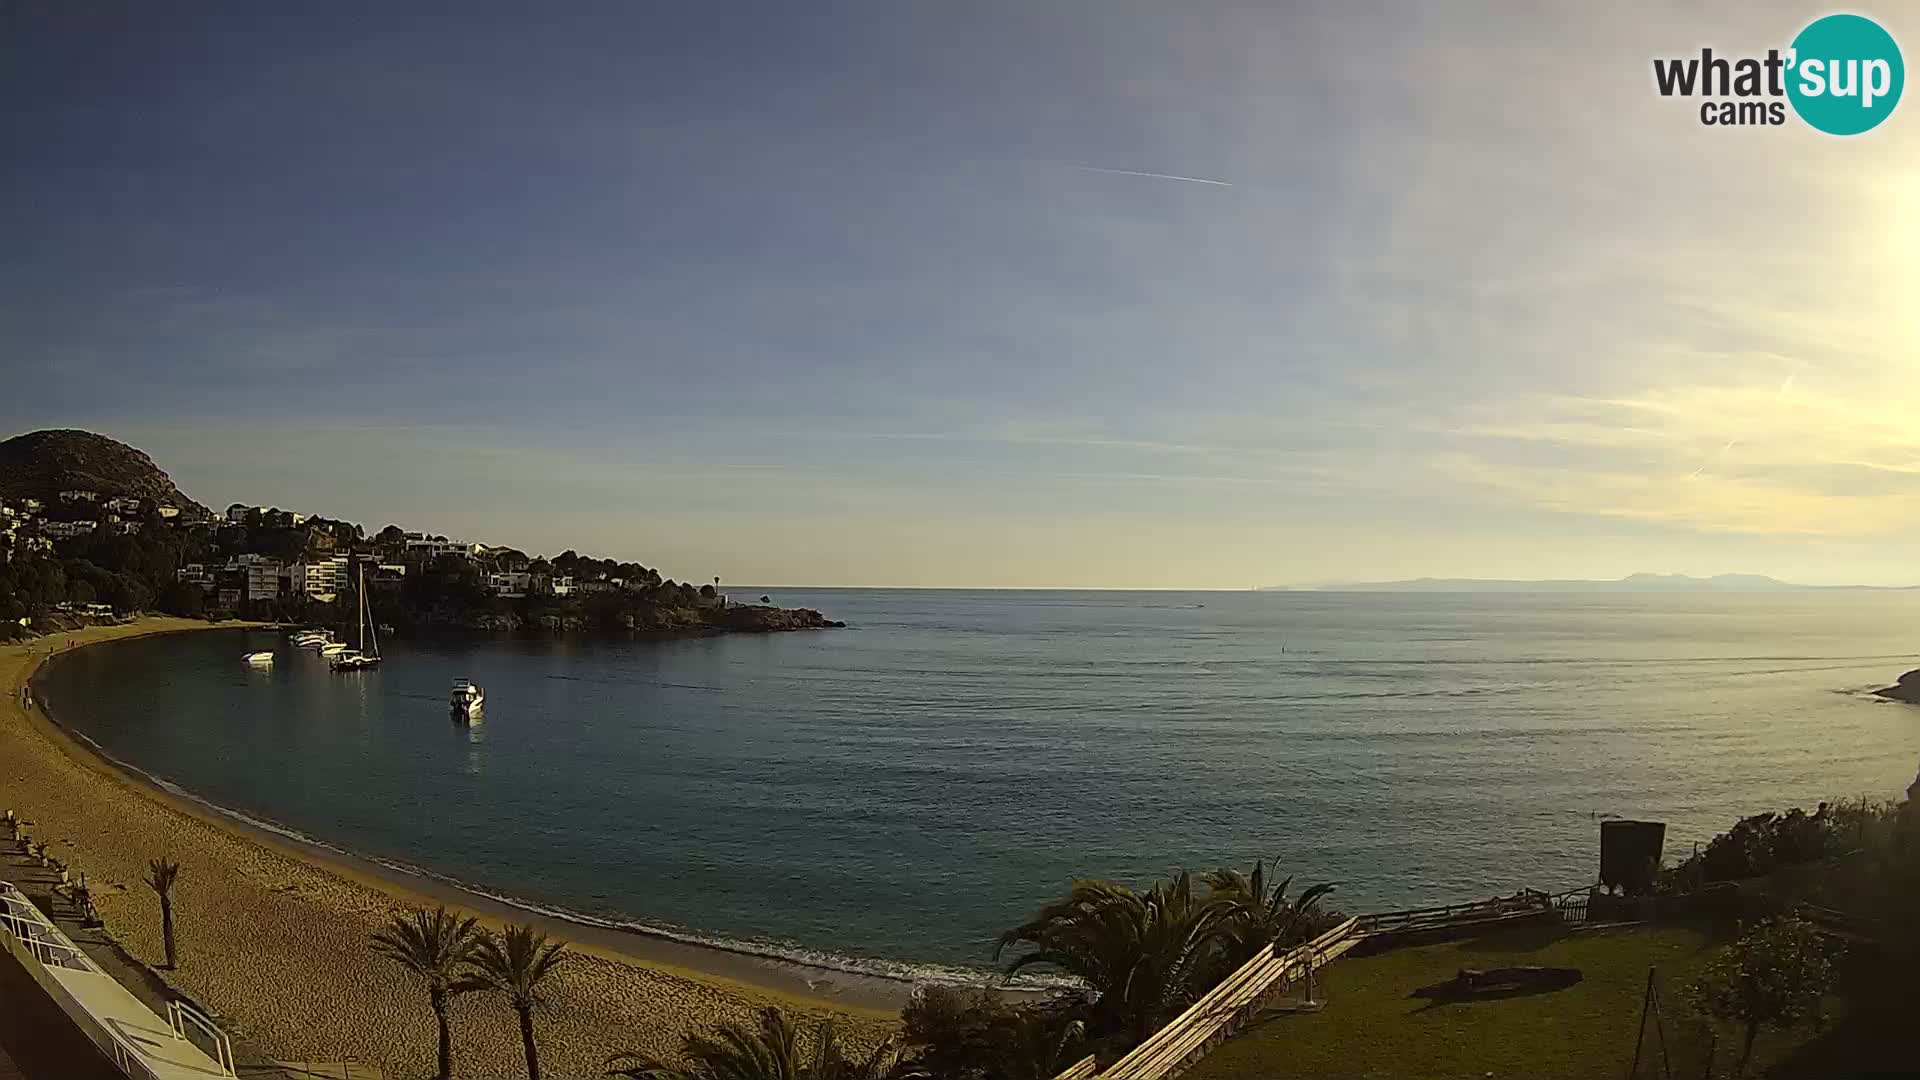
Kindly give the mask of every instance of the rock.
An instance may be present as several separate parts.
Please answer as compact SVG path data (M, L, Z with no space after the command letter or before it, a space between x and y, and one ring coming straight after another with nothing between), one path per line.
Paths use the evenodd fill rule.
M1896 680L1896 684L1873 692L1876 696L1920 705L1920 668L1904 673Z
M765 632L844 627L845 623L827 619L817 610L804 608L786 609L768 606L746 605L733 605L716 612L716 625L729 631L746 632Z

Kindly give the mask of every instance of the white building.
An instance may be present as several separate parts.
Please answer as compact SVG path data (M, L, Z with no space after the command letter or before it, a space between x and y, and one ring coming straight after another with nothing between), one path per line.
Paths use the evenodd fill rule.
M496 572L488 575L487 584L490 590L497 596L508 598L516 598L525 596L532 586L534 575L527 572Z
M46 521L41 523L41 531L45 536L55 539L69 539L92 533L98 524L94 521L84 520L80 521Z
M472 557L482 549L482 545L468 543L463 541L443 539L435 539L409 534L405 542L405 555L411 561L428 561L443 555L459 555L465 557Z
M282 575L285 568L278 560L257 558L245 564L245 591L247 599L251 601L276 599L281 595L283 583Z
M63 503L84 502L96 502L100 495L92 490L76 490L61 491L58 496Z
M212 591L216 585L216 576L214 570L201 563L181 565L176 572L176 579L183 584L198 586L205 591Z
M289 571L289 584L292 592L301 593L318 602L332 602L347 586L350 558L342 555L321 560L293 564Z
M249 513L258 508L236 503L229 506L225 512L225 518L230 523L237 524L244 523Z
M164 519L171 520L177 518L181 512L179 508L169 504L158 504L157 511L160 517Z
M105 501L104 505L108 510L123 514L133 514L138 512L141 506L142 500L136 497L128 496L116 496Z

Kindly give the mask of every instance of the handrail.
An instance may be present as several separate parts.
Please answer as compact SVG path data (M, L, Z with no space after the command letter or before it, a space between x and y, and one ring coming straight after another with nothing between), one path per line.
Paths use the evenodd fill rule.
M182 998L173 998L168 1005L168 1018L170 1025L181 1038L189 1038L186 1027L189 1023L200 1030L214 1044L216 1060L230 1075L236 1070L229 1036L195 1005Z
M4 891L0 891L0 903L5 905L0 917L10 933L28 947L38 961L45 965L71 967L77 970L103 973L84 952L64 940L57 927L11 885L6 885ZM49 940L33 932L36 927L59 936L60 940Z
M1100 1075L1101 1080L1159 1080L1191 1062L1224 1035L1280 985L1306 972L1315 970L1348 951L1364 936L1357 917L1350 917L1323 934L1282 954L1273 947L1265 948Z
M1496 914L1546 908L1554 897L1532 890L1524 890L1515 894L1447 905L1373 913L1359 916L1362 926L1369 931L1396 929L1412 924L1472 916Z
M0 880L0 932L20 945L45 974L30 971L36 984L42 988L122 1074L133 1080L163 1080L145 1058L145 1052L130 1043L113 1025L124 1021L108 1022L80 1002L69 987L51 975L51 968L67 968L118 983L75 945L11 883ZM192 1046L184 1031L188 1023L205 1030L215 1043L218 1056L207 1056L228 1076L236 1075L235 1062L229 1037L192 1004L178 999L169 1003L167 1021L177 1037ZM134 1003L157 1022L151 1011L134 999Z
M1053 1080L1094 1080L1097 1068L1096 1056L1089 1054L1057 1075Z

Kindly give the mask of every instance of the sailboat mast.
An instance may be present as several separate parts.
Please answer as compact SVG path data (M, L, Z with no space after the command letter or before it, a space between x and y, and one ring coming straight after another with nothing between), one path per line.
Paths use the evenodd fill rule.
M362 595L365 612L365 619L372 637L373 646L372 657L379 658L379 649L377 631L377 626L371 615L370 599L366 595L364 591L364 563L361 569L361 574L363 585Z

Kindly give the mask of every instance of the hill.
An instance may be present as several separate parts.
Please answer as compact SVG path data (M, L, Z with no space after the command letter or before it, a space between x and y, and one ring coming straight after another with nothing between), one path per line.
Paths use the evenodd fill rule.
M128 496L170 503L183 509L197 507L144 452L113 439L86 431L63 429L31 432L0 442L0 498L14 499L37 498L52 504L62 490L92 490L104 496Z

